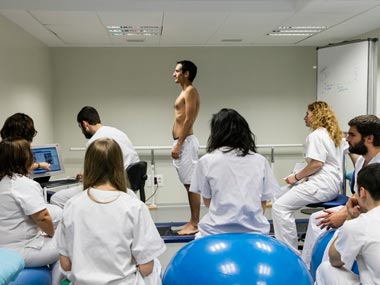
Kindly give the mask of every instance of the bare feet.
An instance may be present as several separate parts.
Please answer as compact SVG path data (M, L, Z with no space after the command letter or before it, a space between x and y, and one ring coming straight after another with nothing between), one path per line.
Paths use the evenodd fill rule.
M180 235L191 235L195 234L199 231L197 226L195 226L189 222L190 223L185 224L182 230L178 231L177 234Z

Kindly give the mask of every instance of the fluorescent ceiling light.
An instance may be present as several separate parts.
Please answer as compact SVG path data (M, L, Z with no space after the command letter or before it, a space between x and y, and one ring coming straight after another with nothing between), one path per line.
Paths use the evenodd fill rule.
M294 30L307 29L318 30L322 30L328 28L325 26L280 26L279 29L282 30L290 30L290 29Z
M279 29L274 30L270 33L266 34L269 36L310 36L318 33L328 28L325 26L281 26L277 28Z
M134 36L138 35L151 36L160 36L162 33L162 26L129 26L126 25L122 26L107 26L107 30L110 35L115 36Z
M266 35L271 36L310 36L314 34L312 33L269 33Z

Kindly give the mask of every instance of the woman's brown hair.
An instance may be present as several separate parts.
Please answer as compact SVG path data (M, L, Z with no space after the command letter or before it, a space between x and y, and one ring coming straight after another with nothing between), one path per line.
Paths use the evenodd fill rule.
M129 183L125 172L122 152L117 142L112 139L105 138L103 139L99 139L90 144L86 152L84 161L83 184L85 190L91 187L95 187L100 184L108 182L119 191L126 192Z
M34 161L33 155L30 146L30 142L24 139L3 139L0 143L0 179L6 176L12 177L14 174L27 175Z

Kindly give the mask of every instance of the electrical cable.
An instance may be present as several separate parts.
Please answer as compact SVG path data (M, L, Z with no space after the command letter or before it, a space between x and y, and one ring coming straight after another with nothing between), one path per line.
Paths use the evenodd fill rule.
M159 186L158 185L157 183L154 191L145 201L146 202L150 200L152 197L153 199L153 195L154 197L157 192Z

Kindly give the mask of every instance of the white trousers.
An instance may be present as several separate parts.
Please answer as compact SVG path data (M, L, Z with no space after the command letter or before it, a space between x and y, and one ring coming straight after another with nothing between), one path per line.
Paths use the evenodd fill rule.
M312 256L312 253L314 246L320 235L326 231L326 229L322 229L318 226L316 225L319 223L320 219L316 219L316 216L317 217L324 214L324 212L323 211L319 211L312 214L309 219L307 230L303 246L302 254L302 258L309 269ZM337 207L329 208L330 211L338 211L344 206L339 206Z
M281 188L282 194L281 196L275 199L272 208L272 214L274 230L276 239L283 241L298 253L298 237L295 219L295 212L308 204L332 200L338 194L338 190L333 190L319 189L306 182L293 186L286 186Z
M338 268L331 265L329 261L324 261L318 268L316 274L316 285L355 285L360 284L360 280L359 276L350 271L349 271L344 268Z
M25 248L24 252L25 252L24 258L25 262L25 267L39 267L48 265L52 265L52 285L58 285L62 281L63 277L59 270L59 261L58 263L59 255L58 250L57 250L55 241L52 238L45 236L43 246L40 248L35 248L29 247Z

